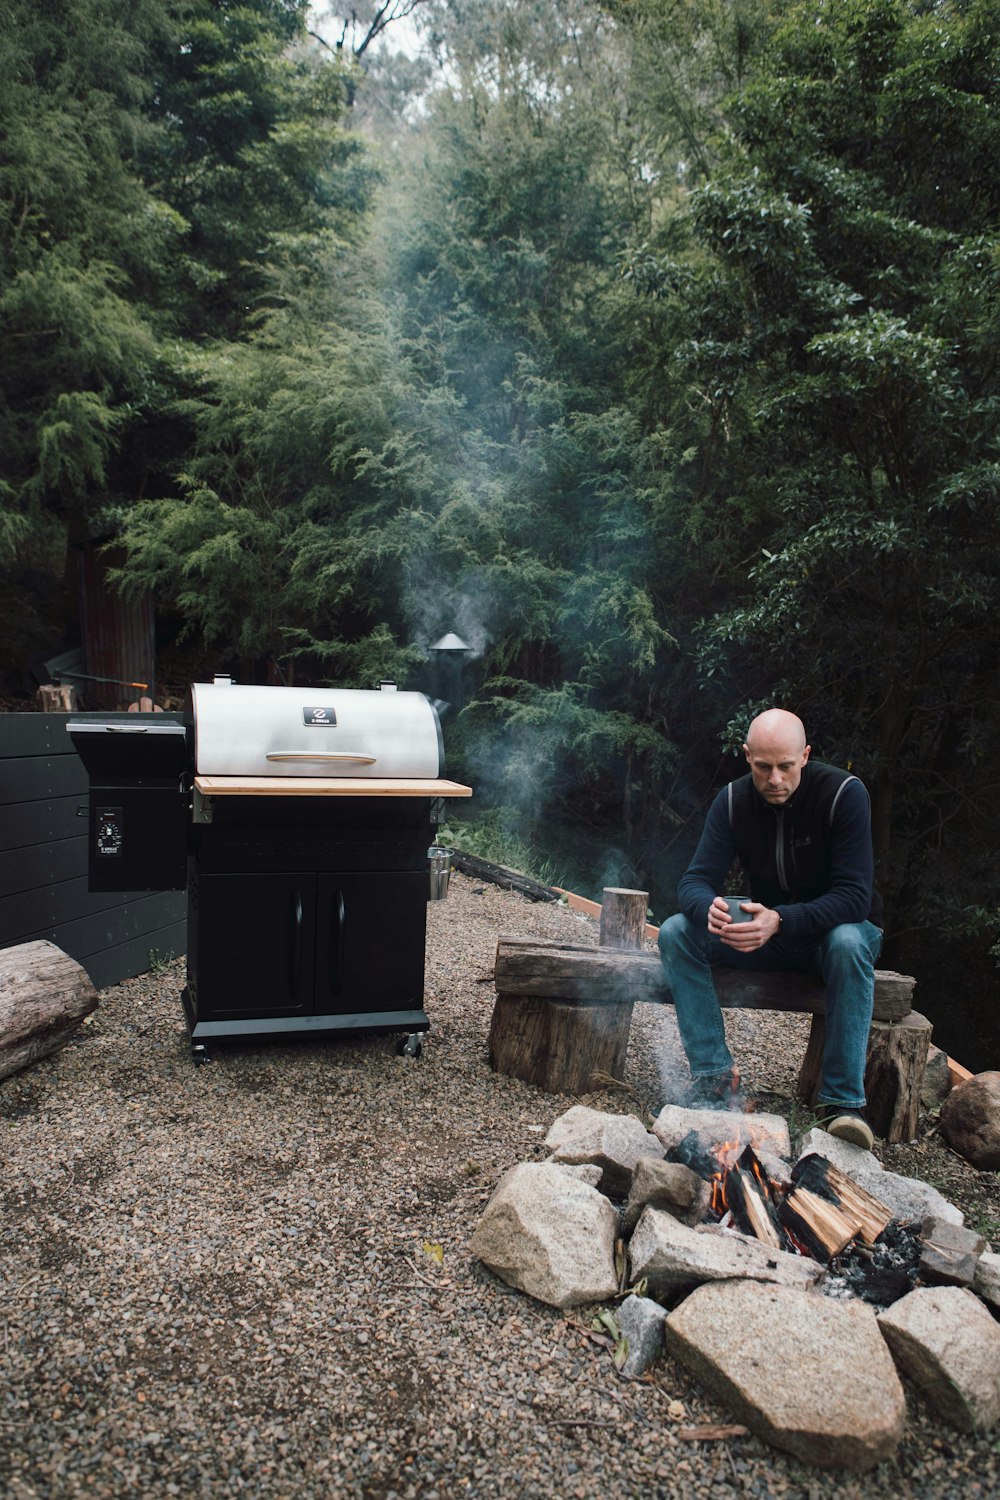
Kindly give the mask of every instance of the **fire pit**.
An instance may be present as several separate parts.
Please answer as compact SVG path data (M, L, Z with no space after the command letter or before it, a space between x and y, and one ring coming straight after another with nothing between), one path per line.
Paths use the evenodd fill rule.
M939 1233L919 1221L895 1220L891 1209L821 1154L814 1152L801 1156L785 1179L768 1169L755 1150L753 1125L740 1124L732 1130L732 1138L713 1146L694 1128L666 1153L666 1160L678 1162L696 1172L709 1186L711 1195L705 1221L737 1230L776 1250L812 1258L828 1267L821 1288L829 1296L859 1298L883 1309L912 1291L920 1274L928 1275L928 1234Z

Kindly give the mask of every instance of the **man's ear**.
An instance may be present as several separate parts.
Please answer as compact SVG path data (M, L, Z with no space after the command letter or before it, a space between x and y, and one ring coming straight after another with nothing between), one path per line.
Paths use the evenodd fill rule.
M803 752L802 766L805 765L809 758L811 750L811 746L807 744Z
M746 759L749 764L750 762L750 753L749 748L747 743L743 743L742 750Z

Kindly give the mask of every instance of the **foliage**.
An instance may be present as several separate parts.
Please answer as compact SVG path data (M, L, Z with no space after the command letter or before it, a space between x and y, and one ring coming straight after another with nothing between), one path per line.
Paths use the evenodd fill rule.
M563 878L556 864L547 856L546 852L514 832L518 820L516 810L495 806L484 814L469 816L463 811L453 815L437 831L436 843L443 847L450 847L494 863L548 886L564 886Z
M853 0L837 8L809 2L788 7L758 75L727 107L732 139L717 172L690 196L688 243L710 256L709 267L687 281L689 336L674 352L679 377L704 389L719 421L691 437L711 445L715 503L742 513L740 547L748 562L745 579L733 577L698 641L705 681L738 682L747 698L771 697L801 710L828 756L851 760L873 790L876 849L896 931L929 924L927 888L989 880L989 855L969 859L968 834L994 824L996 700L990 682L1000 567L996 528L998 435L995 358L981 331L995 325L998 205L995 184L972 166L996 150L998 34L988 6L975 3L920 10L892 0ZM659 284L676 286L686 263L664 255ZM903 962L919 949L913 931L889 957Z
M66 547L96 535L125 543L122 588L153 591L191 645L209 645L243 674L364 684L384 675L437 692L428 645L454 629L471 649L447 734L452 767L476 785L480 836L562 859L561 827L612 867L667 907L707 795L729 774L750 713L777 700L804 713L816 753L858 769L872 790L881 878L890 898L889 961L912 968L939 995L960 962L984 996L994 995L997 741L1000 275L997 96L1000 38L993 0L430 0L361 6L310 40L305 0L135 0L111 13L101 0L41 6L10 0L0 27L0 634L14 656L56 636ZM366 41L371 25L412 7L426 50L406 62Z
M193 354L225 339L247 340L289 302L289 287L322 275L357 219L370 181L356 142L341 128L342 69L303 48L305 0L137 0L111 17L101 0L73 0L58 9L13 1L0 20L0 321L0 451L0 566L12 616L27 618L38 595L40 569L63 573L68 547L125 523L130 509L143 495L175 495L206 395L205 370L218 355ZM205 531L207 511L202 504L194 529Z

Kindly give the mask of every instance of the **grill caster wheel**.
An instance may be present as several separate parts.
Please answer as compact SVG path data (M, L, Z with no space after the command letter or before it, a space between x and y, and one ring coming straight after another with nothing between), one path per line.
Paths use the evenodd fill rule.
M202 1066L211 1061L211 1055L207 1047L201 1043L193 1043L191 1046L191 1052L193 1063L197 1066Z
M406 1056L415 1059L421 1057L423 1044L419 1033L415 1033L402 1038L397 1044L397 1053L402 1056Z

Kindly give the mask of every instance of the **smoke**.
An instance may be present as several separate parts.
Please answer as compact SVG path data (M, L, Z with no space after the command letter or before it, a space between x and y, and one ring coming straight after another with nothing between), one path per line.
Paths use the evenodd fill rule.
M412 642L428 654L435 641L450 633L458 635L468 649L465 660L476 661L484 655L493 638L496 607L493 592L484 576L478 571L468 572L458 579L446 575L433 559L425 557L411 567L404 607Z

